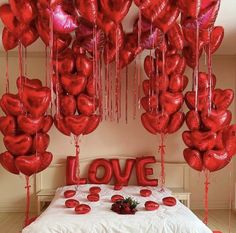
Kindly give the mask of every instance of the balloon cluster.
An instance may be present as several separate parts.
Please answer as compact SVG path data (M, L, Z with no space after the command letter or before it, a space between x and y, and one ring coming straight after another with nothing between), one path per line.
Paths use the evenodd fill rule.
M52 117L45 114L49 106L51 96L49 88L43 87L41 81L37 79L29 79L26 77L22 76L17 79L18 94L13 94L7 93L3 95L0 101L0 105L6 116L0 117L0 130L4 136L3 140L7 151L0 155L0 162L5 169L14 174L22 173L28 177L45 169L50 165L53 157L51 153L46 151L49 144L50 138L47 133L51 128L53 121Z
M215 89L216 79L214 75L211 76L212 82L212 100L209 104L211 105L211 110L208 109L208 93L209 91L208 74L204 73L199 73L199 81L198 90L199 94L198 99L197 111L194 110L194 105L195 91L186 92L186 103L190 110L186 116L186 121L189 131L183 132L183 139L188 148L184 150L184 158L189 165L196 170L201 171L206 169L211 172L219 170L226 166L230 162L232 157L236 152L235 141L236 143L235 132L235 125L229 127L232 117L232 113L227 109L232 102L234 97L234 92L230 89L223 90L221 89Z

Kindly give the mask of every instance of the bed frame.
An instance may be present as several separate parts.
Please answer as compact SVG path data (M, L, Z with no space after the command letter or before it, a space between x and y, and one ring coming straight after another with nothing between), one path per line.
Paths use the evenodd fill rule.
M66 184L66 160L56 164L53 164L44 171L36 175L36 184L37 206L37 212L40 213L42 208L42 204L44 204L51 201L54 196L55 192L57 188ZM189 168L186 163L165 162L166 183L166 187L172 190L173 194L182 202L188 207L190 208L190 203L189 180ZM80 158L80 165L81 177L87 177L87 173L89 165L95 158L93 157ZM120 160L121 168L125 163L126 159L132 159L135 157L127 156L112 156L105 159L112 159L116 158ZM160 172L160 162L158 162L153 166L154 170L153 178L159 178ZM135 170L133 170L129 184L135 186L136 182ZM112 185L114 181L112 179L111 183Z

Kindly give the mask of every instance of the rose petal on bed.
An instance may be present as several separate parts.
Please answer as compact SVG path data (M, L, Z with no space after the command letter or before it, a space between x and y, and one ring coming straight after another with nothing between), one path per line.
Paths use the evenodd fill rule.
M79 204L81 205L77 205L75 208L76 215L77 214L88 214L86 213L90 212L91 209L90 206L89 206L85 204Z
M148 189L141 189L140 191L140 195L143 197L149 197L152 193L152 191Z
M64 192L64 196L65 198L69 198L73 197L76 193L76 191L74 190L68 190Z
M175 206L176 204L176 199L173 197L166 197L162 199L163 204L167 206Z

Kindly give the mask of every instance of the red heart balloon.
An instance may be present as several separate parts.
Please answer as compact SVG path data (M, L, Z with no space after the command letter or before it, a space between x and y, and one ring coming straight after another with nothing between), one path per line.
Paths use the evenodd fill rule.
M180 55L176 54L172 55L166 57L166 61L165 70L168 75L174 72L176 68L177 68L181 58ZM163 72L162 64L158 67L159 69L159 70Z
M170 115L178 111L182 107L183 101L183 94L181 93L177 93L165 92L160 95L160 103L162 110L169 114Z
M145 204L145 210L150 211L157 210L159 208L159 204L153 201L146 201Z
M76 4L78 11L82 17L89 21L89 22L94 23L96 22L98 15L98 5L97 0L92 0L84 1L76 0Z
M0 117L0 130L4 136L9 135L14 135L16 131L16 122L14 117L10 115L2 117Z
M101 120L101 117L97 115L93 115L89 117L89 121L85 130L83 133L83 135L86 135L94 131L98 126Z
M179 130L182 126L184 122L185 118L185 114L182 112L178 112L174 113L170 118L170 122L169 120L167 131L169 134L174 133Z
M33 140L31 151L33 153L44 153L49 145L50 139L49 135L47 134L40 133L36 134Z
M150 81L148 80L144 80L142 84L143 88L144 95L147 96L149 95L150 89Z
M201 153L199 151L190 149L188 148L186 148L183 153L184 155L185 160L191 168L192 168L198 171L202 171L203 169L203 163Z
M28 155L30 156L20 156L15 159L15 163L16 167L19 171L20 172L27 176L30 176L37 173L39 170L41 163L41 161L40 156L32 155Z
M79 94L85 89L87 80L86 77L79 74L66 74L68 75L63 75L61 78L61 83L64 89L71 95L77 95Z
M114 0L112 1L106 0L102 0L100 1L101 5L102 11L106 15L116 23L120 23L127 14L129 10L132 3L132 1L130 0L124 0L118 1Z
M68 74L72 73L75 67L75 58L73 52L70 48L68 48L66 49L58 55L57 59L54 59L53 64L54 62L54 69L58 71L61 74Z
M192 148L194 146L192 140L191 135L191 131L184 131L182 134L182 138L184 142L188 147Z
M143 197L149 197L152 193L152 191L148 189L141 189L140 191L140 195Z
M28 134L33 135L40 131L42 129L43 125L43 119L42 117L36 118L30 117L32 116L19 115L17 119L17 122L19 127L24 133Z
M76 111L76 101L73 95L62 95L59 97L60 105L60 110L63 115L66 116L74 115Z
M78 136L83 133L86 129L89 121L89 117L84 115L77 115L73 116L69 116L65 117L65 123L68 128L71 132L73 134L77 136Z
M6 51L13 49L18 45L18 38L10 31L9 31L5 26L2 32L2 40L3 46Z
M196 65L196 58L197 54L196 53L196 49L191 47L192 46L187 46L189 47L184 47L183 52L184 53L182 53L185 58L185 60L188 66L194 69ZM201 57L203 50L202 46L199 47L198 60Z
M209 170L211 172L219 170L223 168L230 163L231 159L231 157L226 150L210 150L206 152L205 152L203 156L203 161L205 168Z
M173 197L166 197L162 199L163 204L167 206L175 206L176 204L176 199Z
M17 156L27 154L29 151L32 145L32 140L31 136L24 134L20 135L14 136L13 135L9 135L5 136L3 140L4 144L7 149L12 155Z
M62 2L61 4L55 5L52 10L53 28L53 30L59 33L65 34L73 32L78 26L77 19L74 13L75 13L73 8L72 5L69 5L68 7L65 5L71 3L67 1L68 2Z
M96 91L96 84L95 80L91 75L88 79L86 87L86 90L88 95L93 97L94 95L95 97Z
M155 77L156 71L155 62L156 64L156 59L151 56L146 56L144 62L144 69L146 74L149 78L154 77Z
M231 156L235 155L236 151L236 125L232 125L228 127L227 127L223 130L222 137L222 141L224 145L227 152L228 152L229 156Z
M34 117L39 117L45 114L49 106L51 98L51 93L50 89L46 87L38 88L32 88L25 85L22 92L22 90L20 90L20 97L23 104L27 111Z
M214 104L215 105L217 110L227 110L228 108L232 102L234 98L234 91L231 89L224 89L226 90L219 89L215 89L213 92L212 100Z
M81 203L77 200L73 199L69 199L65 201L65 206L68 208L74 208Z
M64 91L62 86L59 80L60 78L57 74L53 74L52 76L52 80L53 88L54 93L60 94L64 94Z
M45 153L39 154L40 160L40 164L39 168L37 172L40 172L44 170L51 164L53 157L53 155L49 152L43 152Z
M184 75L178 74L173 74L170 76L169 87L169 91L173 93L177 92L181 92L184 91L188 84L188 77Z
M230 124L232 118L232 114L229 110L223 111L225 110L216 110L212 109L211 112L206 111L202 112L201 117L202 121L205 126L205 127L214 132L216 132L222 129Z
M155 94L154 96L147 97L143 97L141 100L141 104L144 109L146 112L151 111L157 111L158 109L158 98Z
M203 93L203 92L207 93L210 86L209 82L210 80L209 81L209 76L208 74L204 72L200 72L198 78L198 88L199 92ZM212 75L211 78L211 85L212 89L214 89L216 84L216 77L213 73Z
M65 118L59 115L56 115L55 113L54 119L54 123L57 129L62 133L67 136L70 136L71 132L70 131L66 125L65 120Z
M31 27L26 28L23 32L20 37L20 40L24 47L27 47L36 41L39 37L39 35L36 29L36 28L31 26Z
M90 206L89 206L85 204L79 204L81 205L77 205L75 208L76 215L77 214L86 214L91 211L91 210Z
M81 74L83 76L88 77L92 74L93 70L93 64L92 60L87 57L87 56L82 54L78 54L76 60L76 66L77 72Z
M196 130L191 132L191 138L193 146L200 151L204 151L213 149L214 148L216 144L217 134L213 132L209 131L210 132L203 132Z
M0 155L0 162L3 167L8 171L14 174L19 174L19 172L15 165L15 160L14 156L7 151L1 154Z
M83 54L83 55L87 53L86 52L81 46L80 42L78 40L74 40L72 44L72 49L74 54L76 55Z
M36 18L37 14L37 10L35 2L30 0L17 0L19 1L13 0L9 0L10 5L12 10L14 14L18 19L21 23L22 22L26 24L30 24L33 19Z
M47 133L50 129L53 123L53 119L52 116L48 115L46 116L44 116L43 121L42 130L41 128L42 133Z
M167 36L171 46L174 48L178 50L182 50L184 46L184 37L183 32L181 26L177 23L175 23L167 33Z
M208 95L205 93L198 93L197 104L197 110L200 111L205 111L203 110L207 109L208 105ZM185 98L186 104L190 110L196 109L195 108L195 91L188 91L187 93L186 91Z
M76 101L77 105L78 112L87 116L89 116L93 114L95 112L98 105L98 102L96 98L94 98L82 93L78 96Z
M188 112L186 116L186 123L188 127L191 131L195 130L199 130L200 129L201 121L199 113L193 110L192 110Z
M54 34L53 43L53 52L56 53L58 52L59 53L63 51L67 48L68 48L71 43L72 39L72 36L69 34Z
M24 87L24 85L26 85L32 88L40 88L42 87L42 83L41 80L37 79L30 79L24 76L20 76L22 77L18 77L16 82L17 84L18 91L19 89L23 89Z
M64 197L66 198L70 198L74 196L75 196L76 192L75 190L68 190L64 192Z
M154 22L154 26L155 25L159 28L165 33L169 31L174 24L175 24L180 12L177 6L175 5L169 4L165 9L165 13L162 17L158 17Z
M49 46L50 39L50 35L49 31L50 33L49 25L45 26L45 23L44 25L42 17L38 17L38 18L36 22L36 27L39 35L41 39L47 47L48 46Z
M168 124L169 120L169 115L165 113L153 113L147 112L143 114L142 113L141 120L143 125L149 132L153 134L162 133L164 132Z
M205 47L205 51L208 52L210 48L210 50L211 54L215 53L222 43L224 36L224 28L220 26L216 26L211 33L210 37L210 41L208 43Z
M18 96L19 95L9 94L4 94L1 99L0 101L0 105L3 111L6 115L10 115L17 116L23 113L24 113L22 105Z
M118 201L124 200L124 197L121 195L113 195L111 198L111 202L114 203Z

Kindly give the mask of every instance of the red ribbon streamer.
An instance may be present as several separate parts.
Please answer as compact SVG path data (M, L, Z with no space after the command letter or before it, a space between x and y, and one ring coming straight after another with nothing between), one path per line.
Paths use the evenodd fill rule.
M209 214L209 200L208 196L209 192L209 183L210 185L209 178L209 171L207 170L205 170L205 184L204 182L205 186L204 199L204 207L205 213L203 214L205 214L203 222L207 225L208 224Z
M5 54L6 56L5 55L6 63L6 74L5 75L6 81L5 85L6 93L9 93L9 63L8 56L8 52L7 50Z
M30 203L30 188L31 188L29 180L29 176L25 176L26 184L25 188L26 190L26 204L25 217L24 226L27 226L29 223L30 219L29 219Z
M160 153L161 157L161 188L163 188L165 184L165 149L166 147L164 143L164 136L165 136L162 132L161 137L161 142L159 146L158 153Z

